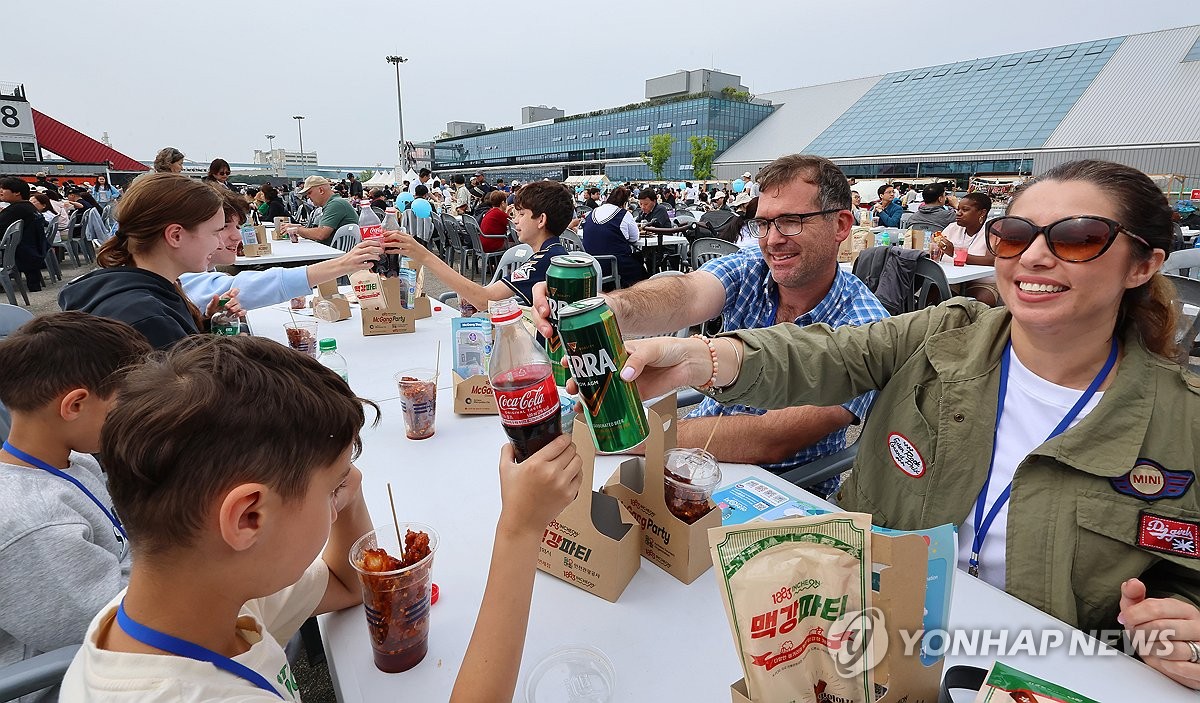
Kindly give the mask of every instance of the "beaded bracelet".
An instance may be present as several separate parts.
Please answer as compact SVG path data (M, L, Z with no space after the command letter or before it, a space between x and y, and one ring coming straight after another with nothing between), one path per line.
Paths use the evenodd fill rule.
M712 366L712 374L709 380L705 384L695 387L699 390L708 390L714 388L718 373L719 365L716 348L711 339L695 333L692 337L701 340L707 345L710 354Z

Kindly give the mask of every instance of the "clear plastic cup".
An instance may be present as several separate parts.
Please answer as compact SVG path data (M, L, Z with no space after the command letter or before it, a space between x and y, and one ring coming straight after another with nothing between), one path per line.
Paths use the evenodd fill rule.
M397 529L391 524L378 527L356 541L350 551L350 562L359 574L375 666L385 673L396 673L409 670L421 662L428 652L429 610L431 604L432 564L439 542L438 534L429 526L421 523L400 523L399 528L400 537L407 540L408 532L428 534L429 555L409 566L383 571L370 570L368 557L379 560L380 554L368 554L367 550L382 549L390 556L400 560L403 551L397 540Z
M309 355L315 359L319 354L317 333L318 323L314 321L295 321L284 324L285 333L287 337L289 348Z
M398 372L395 377L399 390L407 438L415 440L425 439L433 436L435 431L436 399L437 391L434 379L436 374L434 370L425 368L415 368Z
M721 472L718 460L706 451L696 448L678 448L667 451L665 459L664 495L668 510L679 519L688 524L693 524L711 510L710 497L721 480Z
M556 648L536 664L526 679L525 703L608 703L613 700L616 678L613 664L603 651L587 645L571 644Z
M953 261L953 266L965 266L967 261L968 251L967 247L963 246L964 247L957 247L954 252Z

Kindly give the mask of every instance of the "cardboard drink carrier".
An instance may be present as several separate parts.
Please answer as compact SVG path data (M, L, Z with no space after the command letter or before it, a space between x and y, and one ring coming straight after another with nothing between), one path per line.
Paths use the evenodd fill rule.
M476 374L464 379L456 372L452 372L454 387L454 410L455 414L474 415L494 415L499 414L489 376L482 374Z
M538 569L611 602L616 602L639 568L642 539L642 529L622 504L614 497L595 490L580 490L579 494L545 530L538 559ZM573 431L573 440L582 460L582 485L585 489L593 484L596 452L591 436L584 419L576 419Z
M401 279L396 277L384 278L370 271L359 271L351 275L351 281L361 306L362 320L362 329L364 336L413 333L416 329L416 320L429 318L433 314L430 300L419 287L411 308L403 306L407 296Z
M675 394L668 394L647 409L650 432L645 444L645 457L634 457L622 462L603 488L604 492L619 499L643 528L642 556L685 584L689 584L713 565L707 535L708 528L721 526L721 512L710 499L710 511L690 525L669 511L664 492L665 453L676 446L677 426L677 400Z
M337 312L336 319L326 320L332 322L345 320L351 318L351 311L350 304L347 298L339 293L336 281L327 281L319 284L317 288L317 295L312 298L312 308L314 312L320 302L329 302Z
M275 217L273 220L274 228L273 232L274 234L273 239L277 241L282 241L290 239L289 235L284 232L282 226L290 223L290 218L286 217Z
M255 242L250 242L247 237L243 237L243 255L247 257L257 257L272 254L272 248L271 243L267 235L265 226L260 224L254 226L254 233Z
M935 703L938 698L944 658L939 658L930 666L923 665L917 652L907 657L901 633L917 632L923 630L926 582L929 556L928 547L921 535L913 534L886 535L871 531L871 559L878 577L878 590L868 589L864 610L877 609L882 618L874 619L874 630L862 637L869 663L876 703ZM749 697L745 678L730 686L732 703L770 703Z
M927 251L929 242L928 240L932 238L932 233L922 229L910 228L904 232L903 242L905 247L907 248ZM926 237L927 233L931 235L929 238Z

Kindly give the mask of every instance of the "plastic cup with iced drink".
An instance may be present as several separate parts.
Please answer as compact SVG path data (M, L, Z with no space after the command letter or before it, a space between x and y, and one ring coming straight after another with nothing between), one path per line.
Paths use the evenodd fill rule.
M399 390L407 438L417 440L429 438L434 434L436 407L436 397L435 370L420 367L399 372L395 377Z
M718 459L704 450L695 448L678 448L669 450L666 454L664 477L664 495L668 510L679 519L688 524L693 524L711 510L710 497L722 479Z
M398 531L405 543L402 550L397 540L397 528L390 524L378 527L356 541L350 551L350 561L359 574L375 666L385 673L396 673L409 670L422 661L428 652L429 610L431 604L432 564L439 541L437 533L430 526L419 523L401 523Z
M294 321L285 323L284 327L289 347L297 351L308 354L315 359L318 355L317 321Z

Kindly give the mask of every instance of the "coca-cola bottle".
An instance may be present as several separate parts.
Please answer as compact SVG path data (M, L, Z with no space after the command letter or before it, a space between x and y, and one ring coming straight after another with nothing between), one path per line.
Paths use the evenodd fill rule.
M503 301L492 301L489 306L494 328L492 354L489 363L491 381L502 424L512 443L516 460L521 462L562 434L559 400L551 363L545 352L521 322L522 310L514 297Z
M395 277L401 274L400 255L396 254L385 254L378 264L384 269L380 274L389 277ZM389 207L385 209L385 216L382 227L384 237L388 231L403 232L405 231L399 220L397 207Z
M361 204L359 223L360 234L363 241L374 239L382 247L384 233L384 228L378 216L370 206L370 201L364 199ZM386 275L387 266L382 258L373 265L372 271L381 275Z

